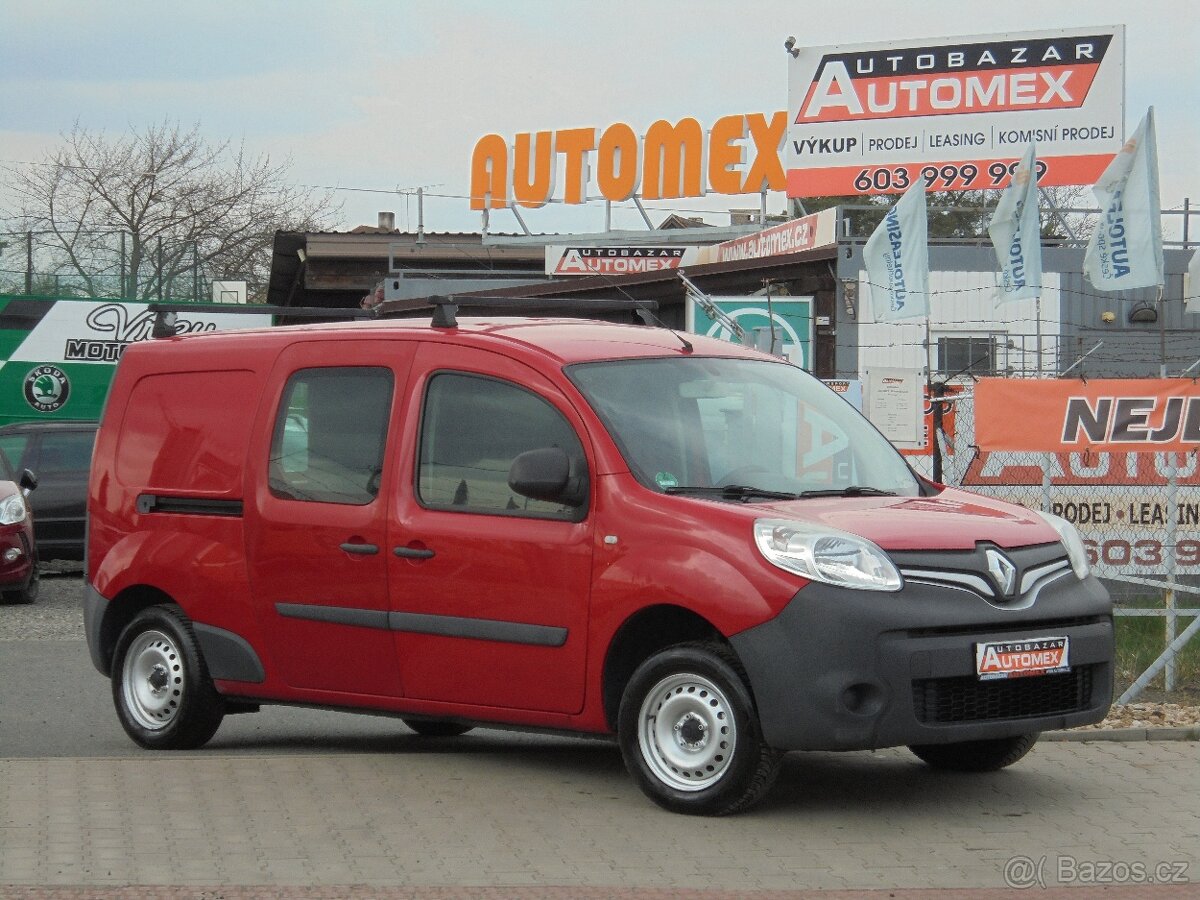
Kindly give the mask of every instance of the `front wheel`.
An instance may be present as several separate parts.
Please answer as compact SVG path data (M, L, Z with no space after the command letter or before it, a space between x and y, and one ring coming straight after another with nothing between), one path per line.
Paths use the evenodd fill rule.
M781 754L766 744L739 662L728 648L712 642L671 647L645 660L632 675L623 695L618 718L618 738L626 766L639 786L656 804L675 812L702 815L726 815L751 807L766 793L778 773Z
M23 587L5 592L3 597L10 602L20 604L33 604L37 599L40 592L40 576L35 562L28 581Z
M910 751L927 764L938 769L965 772L982 772L995 771L1016 763L1030 751L1039 737L1038 732L1004 738L944 744L914 745L909 747Z
M189 621L177 607L155 605L140 612L122 632L116 647L112 670L112 691L119 720L130 737L141 746L152 749L194 749L206 743L216 731L225 715L224 702L213 686Z

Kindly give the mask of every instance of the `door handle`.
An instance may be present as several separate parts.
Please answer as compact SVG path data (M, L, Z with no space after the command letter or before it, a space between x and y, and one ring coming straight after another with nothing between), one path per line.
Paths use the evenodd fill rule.
M394 555L401 558L418 559L428 559L434 557L435 553L433 550L425 548L414 548L398 546L393 549Z
M373 544L355 543L346 542L340 545L340 549L348 553L356 555L372 555L377 554L379 550L378 546Z

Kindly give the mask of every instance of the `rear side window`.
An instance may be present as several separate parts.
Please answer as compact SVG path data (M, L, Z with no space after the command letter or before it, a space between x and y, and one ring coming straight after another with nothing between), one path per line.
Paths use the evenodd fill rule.
M572 472L582 473L586 464L583 449L570 423L547 401L524 389L503 381L477 376L443 373L430 379L422 420L418 485L420 499L425 506L469 512L575 519L581 516L580 508L518 496L508 486L508 472L515 458L526 451L551 447L564 449L572 461Z
M87 475L90 466L95 438L94 432L47 432L43 434L37 465L37 475Z
M277 414L269 460L269 485L272 493L281 498L315 502L366 505L378 495L393 389L392 370L380 367L306 368L293 374L287 383Z

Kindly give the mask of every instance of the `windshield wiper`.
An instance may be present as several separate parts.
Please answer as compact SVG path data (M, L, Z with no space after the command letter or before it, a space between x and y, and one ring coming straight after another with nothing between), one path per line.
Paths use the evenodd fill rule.
M871 496L896 496L896 492L868 486L851 485L845 488L837 489L805 490L799 496L803 498L840 497Z
M714 496L734 500L745 500L751 498L758 498L776 500L792 500L799 499L799 494L775 491L744 485L729 485L727 486L674 486L663 489L666 494L685 494L703 496Z

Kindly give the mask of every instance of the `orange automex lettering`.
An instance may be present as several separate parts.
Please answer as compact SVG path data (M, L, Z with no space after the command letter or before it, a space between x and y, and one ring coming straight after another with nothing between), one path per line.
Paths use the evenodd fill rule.
M606 128L600 140L596 170L597 184L602 196L613 202L627 201L635 195L640 185L640 173L637 135L631 127L623 123L616 123Z
M554 152L553 135L548 131L538 131L535 136L528 133L518 133L515 137L513 152L513 192L516 202L527 208L540 208L549 202L554 191L555 173L552 157ZM534 150L531 154L531 136Z
M496 209L507 208L507 198L508 148L503 138L495 134L488 134L481 138L475 146L472 157L470 206L471 210Z
M673 125L665 120L658 120L650 126L644 138L643 197L647 200L704 196L704 183L706 144L702 128L696 119L688 117Z
M598 134L598 129L584 128L518 133L510 148L498 134L485 135L474 147L471 168L471 209L502 209L509 205L509 178L513 186L513 201L527 207L539 207L550 201L558 184L558 166L563 166L563 203L585 203L593 164L600 195L611 202L623 202L640 193L646 200L704 196L709 191L728 195L785 189L789 180L780 155L789 122L785 109L769 115L760 113L722 117L706 132L695 118L654 122L642 138L626 123L613 123Z
M787 185L787 179L780 155L780 151L786 138L788 119L786 111L781 111L774 114L769 122L763 114L757 113L746 117L749 132L756 149L756 155L742 186L742 192L757 193L765 187L770 190L784 190Z
M708 183L711 190L721 194L735 194L741 191L743 181L740 169L745 165L746 149L742 141L746 134L746 118L740 115L723 117L714 124L710 132L708 162Z
M557 132L556 141L556 150L565 156L566 170L564 185L564 202L571 204L583 203L586 199L587 186L589 179L588 153L596 148L596 129L576 128Z

